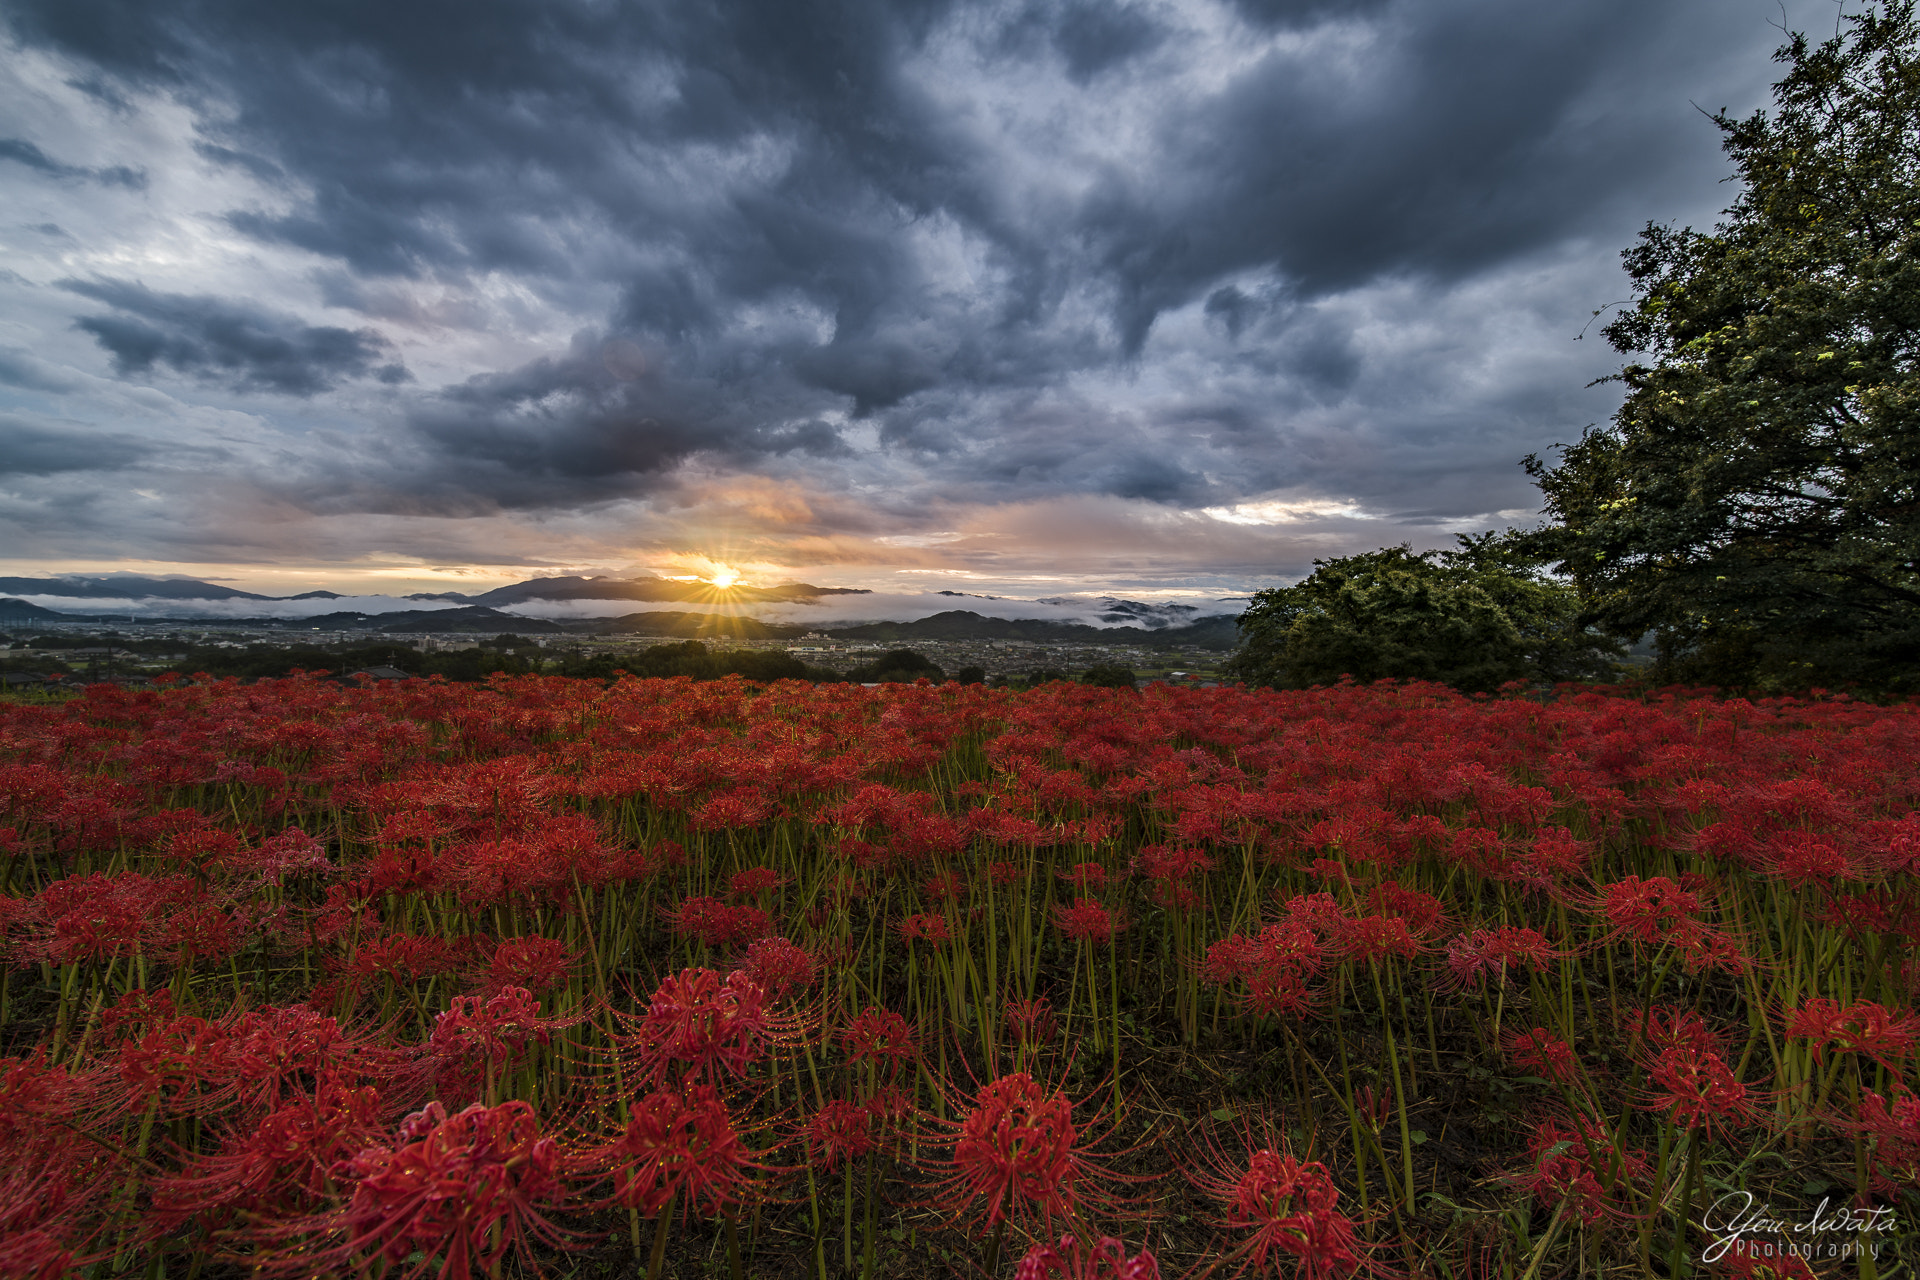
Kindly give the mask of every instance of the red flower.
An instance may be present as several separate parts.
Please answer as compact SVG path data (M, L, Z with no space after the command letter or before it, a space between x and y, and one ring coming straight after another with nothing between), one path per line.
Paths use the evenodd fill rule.
M1528 1140L1529 1170L1509 1180L1531 1192L1542 1206L1554 1207L1564 1200L1577 1220L1590 1225L1605 1220L1620 1220L1632 1215L1629 1188L1649 1174L1648 1163L1643 1153L1628 1148L1617 1153L1607 1129L1586 1117L1574 1116L1566 1128L1552 1118L1534 1128Z
M770 892L784 883L786 879L771 867L753 867L733 873L729 878L729 893L737 899L749 899Z
M897 927L902 937L910 941L925 941L937 947L952 941L952 932L944 916L938 914L928 913L908 916L899 922Z
M537 936L504 939L495 947L486 971L484 990L490 994L512 987L524 988L537 993L543 993L566 984L570 977L576 958L562 940Z
M1071 870L1057 873L1059 879L1071 885L1082 894L1099 892L1106 887L1108 876L1107 868L1102 864L1095 862L1082 862L1075 865Z
M621 1020L636 1027L634 1034L619 1038L618 1044L635 1059L644 1079L656 1082L676 1078L702 1080L742 1076L788 1028L768 1012L766 992L745 973L733 972L724 979L710 969L694 968L664 979L653 995L647 1013L637 1019L623 1016Z
M1043 996L1018 1002L1010 1000L1005 1005L1005 1017L1017 1040L1024 1045L1032 1046L1051 1041L1057 1033L1057 1021L1053 1015L1050 1002Z
M842 1035L843 1046L854 1064L887 1064L887 1078L893 1079L901 1065L917 1057L917 1046L910 1024L901 1015L879 1007L869 1007L850 1022Z
M1160 1280L1157 1259L1146 1248L1133 1258L1126 1257L1124 1245L1115 1237L1102 1237L1083 1255L1080 1240L1070 1233L1061 1236L1057 1245L1035 1244L1021 1260L1014 1274L1014 1280L1109 1280Z
M1725 1060L1717 1053L1679 1045L1662 1051L1649 1068L1649 1077L1656 1090L1643 1106L1650 1110L1668 1112L1672 1119L1690 1129L1704 1130L1709 1136L1717 1123L1731 1122L1745 1123L1757 1118L1746 1087L1735 1080Z
M429 1275L436 1261L445 1280L467 1280L476 1272L495 1275L510 1251L531 1264L530 1237L557 1247L572 1247L574 1238L545 1215L567 1201L562 1155L554 1139L540 1136L537 1117L528 1103L512 1101L490 1109L477 1104L452 1117L436 1101L401 1124L397 1148L371 1147L335 1168L335 1176L354 1183L351 1203L333 1213L286 1223L262 1233L270 1238L346 1236L337 1246L317 1250L305 1244L267 1258L268 1271L306 1275L347 1268L353 1260L375 1252L390 1265L405 1263L416 1252L423 1256L405 1276Z
M1243 1170L1209 1168L1191 1175L1196 1186L1225 1205L1221 1226L1253 1233L1236 1251L1245 1257L1240 1272L1264 1270L1276 1253L1297 1258L1301 1275L1313 1278L1346 1275L1362 1266L1351 1219L1335 1210L1339 1197L1328 1170L1318 1162L1303 1163L1283 1152L1266 1147L1251 1153Z
M1084 1182L1097 1170L1078 1146L1071 1101L1058 1091L1047 1091L1025 1072L999 1078L981 1087L974 1104L955 1122L940 1122L951 1131L951 1156L934 1164L950 1172L937 1184L936 1206L976 1227L992 1227L1008 1219L1052 1221L1072 1213L1081 1203Z
M1485 974L1494 973L1504 983L1509 968L1524 968L1535 971L1548 969L1558 955L1539 931L1529 927L1508 926L1491 929L1482 928L1450 940L1447 946L1444 987L1455 989L1477 984Z
M706 946L720 948L737 947L773 933L771 918L765 910L751 906L732 906L710 897L689 897L676 908L660 908L661 916L668 921L676 936L691 936Z
M1577 1060L1573 1049L1568 1043L1542 1028L1532 1028L1522 1031L1510 1031L1502 1035L1503 1044L1509 1056L1517 1067L1556 1083L1570 1086L1577 1077Z
M1891 1097L1884 1097L1871 1090L1864 1091L1858 1116L1854 1121L1841 1123L1841 1128L1868 1136L1874 1140L1869 1167L1871 1188L1886 1195L1894 1195L1920 1184L1920 1098L1901 1083L1895 1086Z
M739 964L739 970L745 973L764 989L771 1000L780 1002L796 991L812 986L818 978L820 961L812 952L784 938L769 937L757 940L750 945Z
M526 988L509 987L488 998L454 996L449 1010L437 1015L428 1048L428 1062L434 1073L435 1087L442 1096L470 1096L491 1085L521 1057L530 1039L549 1044L552 1031L566 1023L539 1017L540 1005Z
M808 1150L818 1166L830 1172L837 1168L842 1159L857 1158L872 1150L876 1145L872 1131L872 1113L864 1106L841 1098L829 1099L805 1126L804 1135Z
M1871 1057L1897 1077L1902 1071L1904 1059L1911 1054L1920 1031L1920 1018L1910 1013L1896 1013L1876 1003L1861 1000L1842 1008L1833 1000L1818 998L1806 1001L1787 1022L1786 1036L1816 1040L1815 1060L1819 1062L1829 1046L1845 1053L1860 1053Z
M634 1102L624 1135L589 1157L589 1162L609 1168L614 1184L613 1202L654 1217L678 1199L684 1205L697 1202L709 1213L722 1213L746 1200L751 1193L752 1174L761 1168L733 1124L725 1102L711 1086L698 1083L684 1092L658 1091Z
M1126 927L1124 920L1117 917L1102 904L1087 898L1079 898L1070 906L1056 905L1053 910L1056 925L1071 939L1098 944L1110 944L1115 934Z

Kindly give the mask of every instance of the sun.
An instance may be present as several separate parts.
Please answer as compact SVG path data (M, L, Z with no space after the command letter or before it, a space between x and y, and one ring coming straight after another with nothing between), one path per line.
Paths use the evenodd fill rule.
M719 589L728 589L737 584L742 576L738 570L726 565L719 565L711 574L708 579L713 586Z

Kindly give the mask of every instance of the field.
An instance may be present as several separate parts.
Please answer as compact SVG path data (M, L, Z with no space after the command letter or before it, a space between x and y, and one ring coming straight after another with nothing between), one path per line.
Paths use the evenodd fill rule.
M352 686L304 677L130 693L99 685L62 704L0 704L0 1276L882 1276L1295 1276L1912 1275L1920 1200L1919 981L1920 715L1835 697L1753 703L1682 691L1574 689L1483 699L1418 685L1268 691L773 684L525 677Z

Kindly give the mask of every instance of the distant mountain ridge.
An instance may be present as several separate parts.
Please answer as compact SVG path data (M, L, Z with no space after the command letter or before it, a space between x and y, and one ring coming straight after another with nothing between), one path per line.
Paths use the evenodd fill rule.
M1068 611L1070 618L1002 618L967 609L949 610L911 621L888 620L885 611L902 606L888 597L876 597L867 621L821 618L804 622L770 622L739 611L762 607L823 604L828 598L874 596L868 589L820 587L802 583L720 590L705 582L668 579L562 576L532 579L471 595L458 592L416 593L403 600L454 607L380 608L397 597L349 597L327 589L275 597L187 578L112 574L0 579L0 594L74 602L79 612L60 612L16 597L0 603L0 615L15 626L93 620L89 601L115 601L114 614L149 601L147 621L267 629L423 633L623 635L777 641L816 632L844 641L896 643L942 640L1005 640L1233 647L1242 602L1231 598L1211 602L1213 608L1182 602L1146 603L1111 596L1022 600L953 591L933 592L948 599L1001 603L1023 613L1038 605ZM611 617L537 618L504 610L517 606L597 601L726 607L726 613L691 608L647 610ZM368 606L303 616L264 609L239 616L245 602L275 605L350 599Z
M412 593L403 599L490 607L534 601L603 600L630 600L638 602L700 602L714 599L716 590L710 583L649 577L631 578L561 576L531 579L473 595L458 592ZM81 599L207 601L250 600L269 602L346 598L342 593L319 589L288 596L267 595L185 578L159 578L128 573L99 576L64 575L46 578L0 577L0 593ZM791 603L831 596L872 594L868 589L821 587L803 583L790 583L769 587L727 587L724 598L735 603Z

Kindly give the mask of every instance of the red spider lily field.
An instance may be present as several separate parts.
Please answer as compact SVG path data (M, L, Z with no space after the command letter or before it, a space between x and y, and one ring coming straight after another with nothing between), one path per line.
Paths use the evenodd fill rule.
M1832 697L1754 702L1697 692L1591 688L1474 699L1422 684L1279 691L708 682L527 677L353 686L303 677L130 692L101 684L61 703L1 703L0 1276L633 1276L1428 1277L1911 1275L1919 1199L1920 711Z

